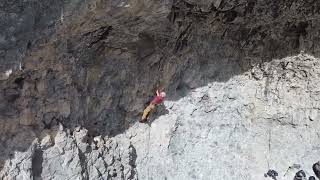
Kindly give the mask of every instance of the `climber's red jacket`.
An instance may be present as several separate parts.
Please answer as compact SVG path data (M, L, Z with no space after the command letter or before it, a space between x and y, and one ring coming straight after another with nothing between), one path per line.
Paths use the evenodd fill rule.
M162 103L163 99L163 97L161 96L156 96L152 101L151 103L155 104L159 104Z

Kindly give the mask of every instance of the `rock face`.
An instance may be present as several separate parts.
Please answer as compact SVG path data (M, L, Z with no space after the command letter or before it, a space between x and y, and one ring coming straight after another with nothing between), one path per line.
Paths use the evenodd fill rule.
M25 151L7 151L14 154L5 163L0 175L1 178L50 179L65 179L69 178L82 179L210 179L236 179L240 177L248 179L263 179L267 169L275 169L278 176L266 176L275 179L302 179L311 174L313 169L317 176L317 164L313 165L319 157L320 146L318 133L319 123L319 102L318 93L320 69L319 59L303 54L296 56L268 62L254 68L249 72L231 79L227 82L213 82L205 86L194 89L186 96L176 101L166 101L165 106L169 112L163 116L157 117L155 113L148 124L136 123L123 133L113 137L101 137L89 138L85 129L76 128L72 131L65 129L60 124L60 129L43 130ZM25 136L18 133L13 142L22 142ZM256 74L262 73L266 75L257 80ZM7 143L11 145L20 145Z
M203 87L195 89L187 96L177 101L166 102L169 113L155 120L150 127L141 124L128 130L128 134L136 132L139 128L144 129L131 139L136 145L138 157L138 171L141 179L231 179L237 179L241 176L245 179L264 179L263 175L270 169L276 170L278 174L277 179L288 179L292 180L297 172L302 169L309 175L313 174L312 167L319 157L319 136L317 135L319 126L319 101L317 93L319 82L319 59L304 55L297 56L274 61L255 68L250 72L233 78L226 82L215 82ZM265 76L258 80L254 76L259 71L265 72Z
M6 163L0 175L1 179L84 179L137 179L136 168L130 164L132 160L131 156L136 156L133 145L127 147L127 151L122 152L116 141L109 139L98 138L89 146L88 140L87 131L83 129L78 128L73 132L70 133L70 130L65 131L61 125L59 129L42 132L41 139L36 139L32 144L30 148L23 153L15 153L14 158Z
M77 0L50 0L34 1L28 0L24 1L14 0L2 0L0 3L0 30L1 28L0 37L0 73L1 73L9 69L13 69L15 70L19 69L21 62L28 54L30 50L47 41L50 36L56 32L58 26L64 23L64 19L70 19L74 16L78 16L82 11L80 10L87 10L86 3L81 3ZM4 75L0 74L0 79Z
M319 28L320 1L292 0L279 2L262 0L216 1L171 0L156 1L146 0L128 0L48 1L37 2L4 1L0 3L1 16L0 27L5 26L4 35L0 34L0 143L0 179L231 179L293 179L304 170L305 176L318 175L313 164L319 161L320 146L319 135L319 76L320 72L319 55ZM164 87L169 94L164 105L158 108L147 125L137 123L148 98L158 86ZM274 170L278 175L268 175L268 170Z
M320 162L318 162L314 164L312 168L316 176L320 179Z
M48 0L44 1L32 1L4 0L0 2L0 30L1 28L0 37L0 62L1 64L0 69L1 73L9 69L18 69L20 63L27 50L31 48L36 41L36 39L42 39L38 36L46 37L51 30L51 34L54 29L54 25L58 22L54 21L60 16L60 12L63 7L63 1L52 1Z

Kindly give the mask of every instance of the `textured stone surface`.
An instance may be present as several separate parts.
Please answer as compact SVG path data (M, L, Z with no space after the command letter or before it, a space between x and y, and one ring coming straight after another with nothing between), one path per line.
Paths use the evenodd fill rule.
M69 179L182 179L218 179L231 180L241 178L252 180L268 178L281 180L306 179L306 176L317 175L317 162L319 158L320 146L318 133L320 112L319 107L318 88L320 84L320 60L305 54L290 57L265 63L254 68L249 72L232 78L227 82L213 82L205 86L194 89L183 98L176 101L166 101L165 106L169 110L168 114L158 117L154 114L149 124L136 123L124 133L111 138L99 136L91 139L88 135L88 131L81 128L75 128L73 132L62 127L43 131L40 135L25 152L16 153L10 160L6 160L5 165L1 172L1 178L20 178ZM255 76L258 71L262 71L264 75L258 80Z
M40 44L45 42L55 33L59 26L63 25L65 19L72 19L73 16L77 16L86 10L91 9L87 2L83 2L76 0L46 0L38 1L28 0L24 1L16 0L2 0L0 3L0 30L1 28L0 37L0 79L4 76L4 72L11 69L16 70L20 68L22 60L29 54L30 50L38 48Z
M92 143L88 143L87 130L77 128L71 135L69 130L65 130L61 125L60 128L54 130L43 132L47 135L41 140L36 140L32 143L31 147L24 152L18 152L14 154L14 158L7 160L5 165L0 174L0 179L58 179L90 179L94 180L99 179L122 179L126 177L126 179L137 179L137 175L136 168L130 165L132 153L133 145L127 147L126 151L122 152L115 140L107 139L106 142L102 139L98 147ZM49 137L53 143L53 144L46 143L47 146L43 146L44 141L48 142L47 137Z
M141 179L231 179L263 179L266 172L270 169L274 169L278 174L277 179L285 179L292 180L299 170L303 170L309 175L313 175L312 168L313 164L319 159L320 147L318 132L320 115L318 93L320 69L319 60L307 55L300 55L266 63L243 75L235 77L224 83L215 82L203 87L195 89L186 96L178 101L166 102L166 106L169 110L169 114L161 117L152 122L151 127L141 124L129 129L127 133L138 133L131 140L136 145L138 157L137 162L137 168ZM260 80L255 79L253 72L263 71L264 75ZM313 114L315 120L309 118Z
M317 178L318 177L320 180L320 163L318 162L314 164L313 167L312 166L314 172Z
M271 169L279 174L273 178L292 180L298 171L304 170L307 176L312 175L311 166L319 160L319 80L319 18L320 2L301 0L280 1L252 0L199 1L189 0L122 0L52 1L0 1L0 27L5 30L0 33L0 150L2 154L0 161L1 178L32 179L61 179L65 178L78 179L184 179L262 179ZM137 124L149 95L159 86L164 87L168 93L165 105L158 108L149 124Z
M172 100L179 99L192 89L214 82L224 82L236 75L243 74L256 65L293 54L298 54L301 50L319 56L318 49L319 2L294 1L281 3L268 1L181 1L113 1L92 0L84 2L68 1L62 7L63 11L54 11L52 17L58 17L63 12L63 23L55 25L51 34L38 37L43 41L39 41L22 57L21 70L14 70L10 76L1 81L0 108L2 123L10 123L14 126L18 125L37 126L41 129L48 128L60 122L69 129L79 125L84 126L92 134L113 136L124 132L139 116L145 102L157 86L165 87ZM75 13L73 9L81 7L81 11ZM256 72L257 79L263 74ZM20 6L29 7L28 3ZM45 25L49 20L42 20ZM43 31L48 30L44 24ZM43 1L45 5L50 2ZM54 4L52 8L59 6Z

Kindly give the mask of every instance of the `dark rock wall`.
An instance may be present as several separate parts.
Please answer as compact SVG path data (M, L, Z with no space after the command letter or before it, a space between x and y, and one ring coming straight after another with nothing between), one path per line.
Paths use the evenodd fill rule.
M0 30L1 28L0 37L0 64L1 62L0 70L1 72L12 68L16 69L19 67L19 63L23 58L28 50L30 50L39 39L48 37L52 33L55 31L55 27L57 23L59 23L62 10L64 6L64 1L60 0L56 1L51 0L39 1L30 1L4 0L0 2Z
M0 3L0 66L0 72L10 69L18 69L20 63L30 51L32 51L45 42L53 35L61 24L63 24L65 19L71 19L78 16L83 12L91 8L90 3L85 2L78 0L47 0L37 1L29 0L25 1L17 0L2 0Z
M303 50L315 56L319 56L319 18L320 2L301 0L275 1L265 0L185 1L181 0L169 1L150 1L146 0L126 1L91 0L86 2L74 1L67 2L59 1L19 2L5 1L0 3L3 15L0 23L4 30L1 34L0 49L2 49L1 70L16 66L20 57L23 57L23 70L15 71L8 80L1 82L0 125L4 133L17 131L17 127L28 126L36 131L51 127L59 122L70 128L80 125L84 126L93 134L115 135L122 132L140 118L144 103L157 87L164 87L169 95L168 99L176 99L186 94L190 89L205 85L211 81L226 81L231 77L247 71L254 65L273 59L296 54Z

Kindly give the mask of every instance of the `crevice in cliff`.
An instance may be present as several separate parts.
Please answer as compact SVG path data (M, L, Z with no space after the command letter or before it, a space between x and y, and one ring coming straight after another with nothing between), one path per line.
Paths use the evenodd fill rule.
M89 177L89 172L87 166L87 160L85 154L78 148L79 157L81 168L81 172L82 174L84 179L88 179Z
M128 178L129 180L133 180L137 175L136 172L136 168L137 152L135 148L132 144L130 144L129 149L129 165L131 166L130 175Z
M174 138L176 134L175 134L177 131L180 125L180 120L178 119L180 118L176 119L173 130L172 131L170 135L169 141L168 144L167 149L171 149L170 148L172 142L173 137Z
M43 167L42 168L43 158L43 152L40 148L36 148L36 149L33 155L32 162L32 174L35 180L36 179L40 179L38 180L42 179L41 176L42 171Z
M88 32L82 35L83 37L83 41L89 41L87 45L90 48L94 45L100 41L105 40L108 36L111 30L112 30L112 26L103 26L98 29L90 32Z

